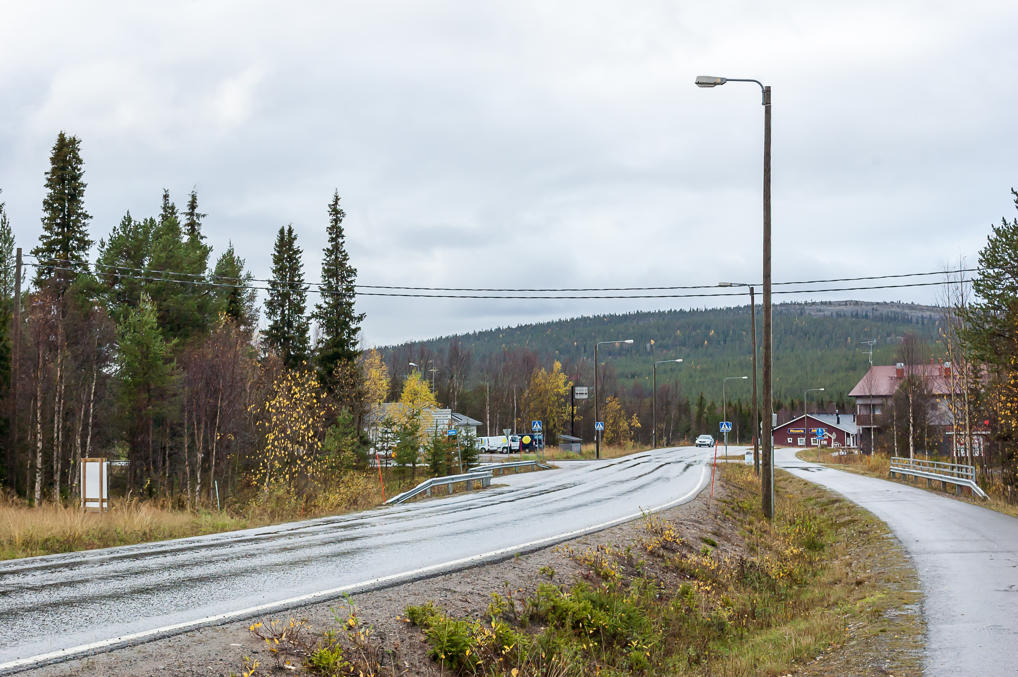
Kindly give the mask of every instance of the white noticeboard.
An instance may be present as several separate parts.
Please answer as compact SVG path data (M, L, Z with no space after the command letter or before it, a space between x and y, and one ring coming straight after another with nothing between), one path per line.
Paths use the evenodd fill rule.
M104 458L83 458L81 462L80 476L81 496L81 507L86 511L103 512L109 510L108 484L109 472L109 462Z
M573 395L575 400L583 400L588 399L588 386L574 386Z

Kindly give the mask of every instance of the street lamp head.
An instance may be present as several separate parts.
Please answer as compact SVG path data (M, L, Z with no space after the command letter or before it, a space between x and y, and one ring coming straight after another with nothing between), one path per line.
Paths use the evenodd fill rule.
M750 377L746 376L740 376L741 380L746 380Z
M700 75L696 77L695 83L698 87L709 88L725 84L728 80L726 78L715 76Z
M413 362L409 362L408 365L412 367L419 367L419 365L417 363Z

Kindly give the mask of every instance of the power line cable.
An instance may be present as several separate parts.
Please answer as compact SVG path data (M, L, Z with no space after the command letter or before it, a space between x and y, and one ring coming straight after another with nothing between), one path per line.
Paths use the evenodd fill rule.
M712 298L745 296L747 292L743 291L699 293L691 294L639 294L555 295L511 294L457 294L383 292L356 291L357 296L404 298L484 299L533 300L599 300L699 298ZM897 284L811 289L777 290L774 294L804 294L912 288L943 285L942 281ZM151 276L141 276L118 274L121 279L130 279L139 281L164 282L193 286L248 290L271 291L271 287L255 285L244 285L216 283L206 280L189 280ZM45 264L25 262L26 266L71 272L81 272L74 269ZM322 289L306 288L307 292L325 295L331 293Z
M395 285L365 285L355 285L355 289L373 289L403 291L503 293L554 293L660 291L711 289L718 288L717 284L674 286L614 287L588 288L484 288L405 286ZM91 267L113 270L123 270L150 275L173 275L200 280L221 280L241 282L258 282L271 284L274 280L261 278L242 278L133 267L83 262L73 262L54 259L43 261L31 255L26 255L37 260L38 264L25 264L60 270L73 270L59 267L55 264L79 266L84 269ZM773 282L773 286L782 286L806 284L824 284L842 282L869 281L961 273L978 272L980 268L959 268L946 271L934 271L794 281ZM303 283L309 287L322 287L323 283L315 281L307 281ZM744 294L744 292L726 294L720 292L719 296ZM111 273L129 279L138 279L118 273ZM751 286L763 286L760 282ZM365 293L360 295L382 295ZM263 288L248 286L257 289Z

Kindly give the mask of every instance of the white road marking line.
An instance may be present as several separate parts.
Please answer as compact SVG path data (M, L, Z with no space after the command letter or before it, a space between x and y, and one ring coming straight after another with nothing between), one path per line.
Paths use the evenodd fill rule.
M275 609L289 608L329 598L335 598L354 590L369 589L382 585L415 578L423 574L449 569L464 568L463 565L525 550L595 532L638 518L648 513L659 512L689 500L706 486L707 466L701 466L701 476L699 482L690 492L673 501L600 524L484 553L387 576L242 609L143 631L119 637L37 655L0 664L0 672L26 668L36 664L53 662L120 646L132 644L144 639L173 634L226 621L250 617Z

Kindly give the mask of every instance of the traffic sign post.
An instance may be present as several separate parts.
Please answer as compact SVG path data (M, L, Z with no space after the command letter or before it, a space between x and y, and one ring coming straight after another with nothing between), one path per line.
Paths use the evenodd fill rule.
M817 460L819 463L820 457L820 452L823 440L826 435L826 429L818 427L815 431L816 438L817 442Z
M719 425L720 432L724 434L725 454L726 460L728 455L728 440L727 435L732 429L732 423L729 421L721 421ZM716 451L715 454L716 457Z

